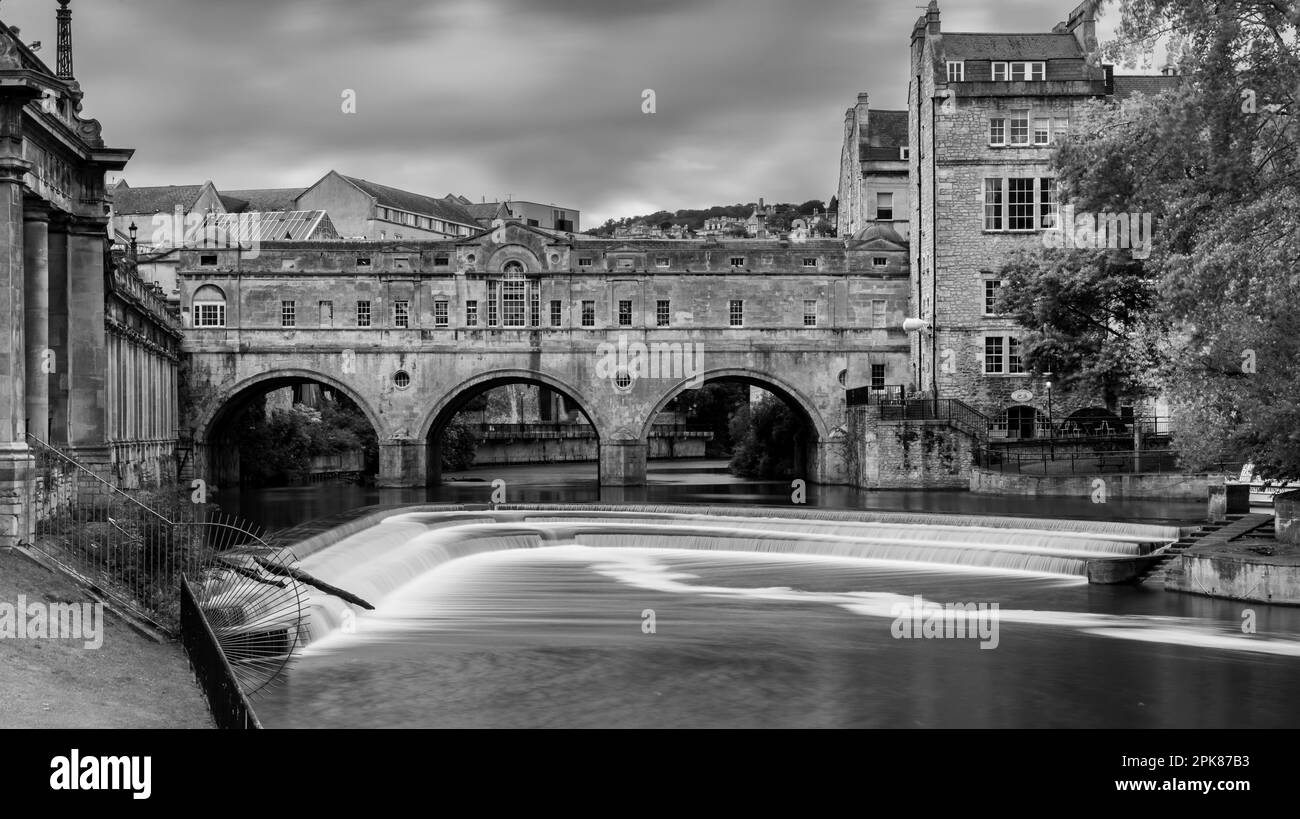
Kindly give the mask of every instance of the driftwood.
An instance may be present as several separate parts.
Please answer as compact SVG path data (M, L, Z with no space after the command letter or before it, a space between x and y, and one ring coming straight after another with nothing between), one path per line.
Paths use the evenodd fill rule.
M375 607L360 597L340 588L324 582L301 570L291 567L280 565L261 557L256 556L252 558L267 571L276 574L287 576L368 610L373 610Z
M218 559L223 567L227 568L236 573L249 578L260 583L282 588L287 586L286 582L269 579L246 567L225 559Z

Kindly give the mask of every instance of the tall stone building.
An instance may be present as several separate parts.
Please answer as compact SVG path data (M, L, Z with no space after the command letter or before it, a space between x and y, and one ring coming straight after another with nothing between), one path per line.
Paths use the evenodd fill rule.
M1032 437L1044 429L1049 411L1047 379L1030 375L1021 361L1017 323L994 312L1001 264L1012 250L1043 245L1045 231L1060 230L1061 215L1056 182L1049 167L1053 151L1081 122L1088 100L1116 98L1135 90L1154 92L1178 80L1174 77L1119 77L1096 60L1096 0L1086 0L1050 32L1038 34L951 33L942 31L938 4L933 0L912 29L908 116L911 199L910 271L912 316L928 321L928 328L911 336L912 383L924 394L964 399L994 419L994 436ZM1065 407L1056 403L1056 420Z
M868 92L859 92L855 106L846 111L837 196L839 207L836 224L839 237L853 237L869 226L876 225L888 228L902 240L907 240L910 201L907 111L870 109Z
M69 0L60 0L58 70L52 71L5 25L0 22L0 547L31 538L34 522L30 500L34 479L34 458L27 434L64 448L105 475L127 482L155 474L173 453L176 436L175 397L179 326L168 314L155 289L141 281L128 263L110 257L105 174L123 168L133 151L106 147L98 121L81 117L83 93L73 74Z

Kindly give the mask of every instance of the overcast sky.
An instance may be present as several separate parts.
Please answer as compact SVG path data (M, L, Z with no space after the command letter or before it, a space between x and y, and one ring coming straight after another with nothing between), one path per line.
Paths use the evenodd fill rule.
M551 202L581 210L584 229L612 217L738 202L827 200L835 193L844 113L861 89L870 93L872 107L905 108L910 26L923 11L916 0L418 0L72 0L75 73L86 94L83 114L100 119L107 144L137 150L123 175L134 186L214 182L218 188L306 187L330 169L422 193ZM940 6L945 31L1046 32L1076 4L1020 0L950 0ZM55 0L0 0L0 18L43 46L38 56L55 65ZM343 89L355 90L357 114L341 112ZM656 91L656 113L642 113L643 89Z

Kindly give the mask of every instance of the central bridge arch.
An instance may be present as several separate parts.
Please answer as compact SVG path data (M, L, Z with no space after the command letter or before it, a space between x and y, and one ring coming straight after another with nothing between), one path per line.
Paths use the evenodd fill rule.
M568 398L592 427L596 437L598 447L608 440L603 419L591 397L571 384L552 375L535 370L512 368L495 370L477 374L450 387L438 398L431 409L426 413L417 433L417 440L425 443L427 484L434 485L441 482L441 443L442 433L455 416L475 398L495 388L516 384L528 384L545 387Z

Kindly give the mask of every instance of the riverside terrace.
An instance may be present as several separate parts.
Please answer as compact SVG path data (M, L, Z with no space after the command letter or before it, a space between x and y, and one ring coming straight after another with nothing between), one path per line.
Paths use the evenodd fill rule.
M910 381L908 346L902 325L908 304L906 249L864 240L621 241L542 230L510 221L463 240L435 242L319 242L263 244L254 258L235 247L184 251L178 273L186 351L191 357L188 391L196 400L191 419L195 476L227 480L237 469L229 421L245 402L273 389L300 382L318 382L351 398L369 418L380 442L379 485L418 486L440 481L438 446L442 429L469 400L494 386L533 383L567 396L593 426L599 442L601 484L614 486L644 483L648 437L657 414L678 394L707 380L733 380L759 386L783 398L805 420L806 436L796 443L808 480L825 483L847 482L840 450L847 387ZM692 370L640 377L601 365L622 336L630 344L693 345Z

